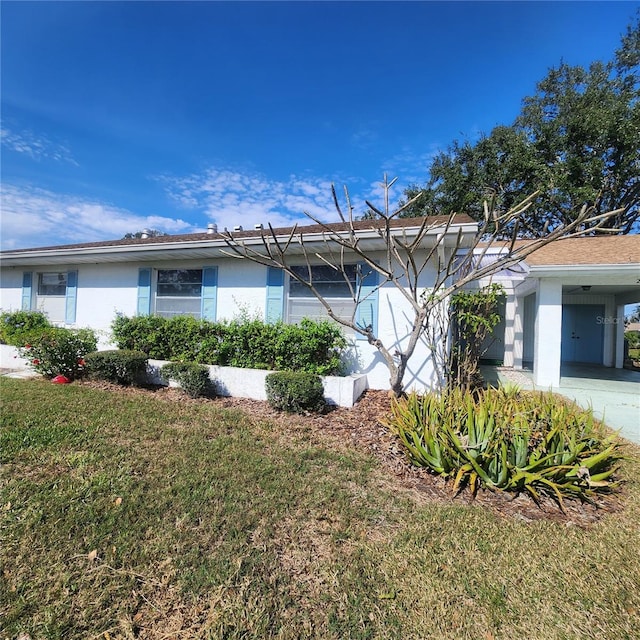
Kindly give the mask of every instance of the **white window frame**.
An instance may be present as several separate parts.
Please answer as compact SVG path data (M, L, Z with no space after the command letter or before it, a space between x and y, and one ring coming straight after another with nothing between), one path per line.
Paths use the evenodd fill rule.
M35 301L35 309L44 313L52 323L66 323L66 311L69 273L67 269L60 271L48 271L36 272L36 280L33 294ZM43 276L51 276L64 277L64 293L50 294L52 293L41 293L41 288L43 285Z
M202 296L204 273L203 267L195 267L177 268L173 267L171 268L160 268L154 269L153 286L153 314L161 317L168 318L174 317L180 315L187 315L198 319L202 319ZM171 283L160 283L160 274L163 272L178 272L181 271L200 271L200 281L199 283L200 291L197 296L165 295L159 295L160 286L166 284L173 284ZM158 301L171 301L172 299L185 300L191 300L197 302L197 311L192 312L180 310L174 312L165 310L158 310ZM196 282L183 284L198 284Z
M291 283L298 284L304 291L304 285L300 284L294 277L288 275L286 281L285 312L284 316L287 323L297 323L303 318L308 318L316 320L328 320L334 322L327 314L325 308L311 291L307 289L307 295L291 295ZM347 313L340 316L350 320L355 313L356 305L352 293L345 281L343 273L341 269L336 272L336 278L333 282L339 284L344 283L346 296L322 296L335 311L338 306L347 307ZM300 315L292 313L292 303L296 300L312 304L317 309L317 313ZM357 263L344 265L348 268L353 268L353 278L351 282L353 293L357 295ZM317 264L311 265L311 269L317 268L330 269L329 265ZM295 265L293 269L308 270L308 265ZM354 332L349 328L341 325L344 332L349 335Z

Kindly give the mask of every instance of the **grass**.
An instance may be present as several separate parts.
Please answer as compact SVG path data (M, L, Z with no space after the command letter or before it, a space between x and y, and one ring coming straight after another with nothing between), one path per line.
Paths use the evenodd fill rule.
M110 392L76 384L62 386L1 378L2 403L0 453L2 465L0 627L8 639L27 632L34 639L80 638L345 639L503 639L640 638L640 464L631 460L624 463L625 509L608 515L588 529L546 521L527 522L461 504L432 504L394 481L365 455L326 444L321 435L304 427L285 429L206 402L172 402L151 395Z

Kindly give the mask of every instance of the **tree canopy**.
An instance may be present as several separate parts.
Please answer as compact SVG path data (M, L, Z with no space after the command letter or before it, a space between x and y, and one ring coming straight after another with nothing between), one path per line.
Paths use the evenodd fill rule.
M150 237L160 237L170 235L166 233L156 229L146 229L141 231L131 232L127 232L123 237L123 239L127 239L142 238L143 236Z
M608 62L595 61L587 68L562 63L537 84L535 94L524 98L520 114L511 125L498 126L474 143L455 141L434 159L429 170L429 179L425 187L414 185L405 190L405 203L416 197L414 203L403 212L403 216L446 215L453 211L466 213L479 220L483 217L483 200L489 200L497 210L505 211L535 191L540 191L522 221L521 235L540 236L545 229L568 223L582 206L592 207L598 212L620 209L599 232L629 233L638 230L640 214L640 11L634 24L629 26L613 59Z

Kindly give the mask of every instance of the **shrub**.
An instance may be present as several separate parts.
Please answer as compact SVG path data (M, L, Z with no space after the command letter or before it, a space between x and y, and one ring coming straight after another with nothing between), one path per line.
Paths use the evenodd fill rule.
M630 348L636 348L640 347L640 331L633 330L635 331L626 331L624 334L624 339L627 340Z
M87 370L92 377L124 385L130 385L141 382L146 372L148 357L144 352L132 350L107 350L90 352L85 358Z
M94 332L88 329L73 330L62 328L47 328L39 331L31 331L30 336L30 342L20 349L22 356L29 360L35 371L49 378L59 375L63 375L72 380L81 376L85 370L85 356L96 349L97 341Z
M201 361L201 354L204 340L215 325L211 322L197 319L191 316L175 316L166 320L163 330L168 357L163 359L169 359L183 361Z
M452 296L450 310L451 316L452 344L449 355L448 382L449 388L461 387L465 389L472 389L481 386L482 378L479 369L480 360L486 351L485 339L490 336L499 323L501 318L499 311L500 303L504 301L504 286L495 283L475 291L459 291Z
M607 436L602 425L594 419L593 413L548 392L521 392L514 387L508 389L491 389L476 394L455 390L442 394L412 395L392 402L392 415L387 425L400 439L411 462L416 465L426 467L437 474L454 479L454 491L467 483L474 492L481 486L493 490L526 491L537 501L542 493L550 494L562 506L562 497L571 496L588 500L595 492L610 489L617 484L611 481L616 462L620 457L620 443L616 436Z
M275 325L278 329L275 360L275 368L279 370L286 370L303 371L320 375L337 375L343 370L343 358L347 343L339 326L332 322L304 319L298 324L286 324L282 323Z
M275 409L294 413L321 412L325 405L324 391L321 379L318 375L304 372L274 372L266 376L265 385L268 403Z
M14 311L0 313L0 343L21 347L28 341L32 335L45 329L52 327L45 314L38 311Z
M164 378L175 380L180 386L190 397L195 398L206 394L211 386L208 367L200 364L179 362L171 362L161 367L161 373Z
M151 358L167 360L192 361L201 363L250 368L304 371L321 375L338 374L342 369L342 360L347 344L338 325L327 321L304 320L298 325L290 325L283 323L268 324L262 321L248 318L216 323L181 315L170 319L155 316L127 317L119 314L112 324L113 338L119 348L138 350L148 353Z
M157 316L135 316L130 318L124 315L118 314L112 324L112 334L118 349L140 351L155 359L171 359L167 356L169 349L166 331L167 319Z

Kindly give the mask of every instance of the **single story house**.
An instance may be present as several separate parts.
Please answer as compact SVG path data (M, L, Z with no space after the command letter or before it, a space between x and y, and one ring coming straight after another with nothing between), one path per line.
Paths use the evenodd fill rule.
M110 345L110 325L116 314L190 315L211 320L231 319L246 311L270 321L295 322L303 317L323 317L325 312L317 300L280 270L228 255L228 245L212 224L206 233L140 238L6 251L0 254L1 310L35 309L44 311L52 321L68 327L90 327L98 332L102 348ZM497 329L488 356L510 368L533 367L535 384L546 388L559 386L561 362L593 363L607 367L623 367L624 306L640 301L640 235L587 237L557 240L527 257L525 261L492 277L507 291L502 323ZM401 292L388 283L377 289L374 282L367 298L355 311L388 346L404 344L414 314ZM478 225L468 216L458 215L450 225L434 216L420 248L425 256L438 240L445 251L472 242ZM389 389L388 369L377 350L358 334L351 336L356 353L353 371L366 375L369 388ZM347 285L321 258L312 268L333 306L348 315L355 307ZM428 346L422 341L411 358L404 381L407 388L426 389L433 387L435 375ZM385 245L376 230L377 221L364 220L353 223L360 244L374 260L385 260ZM326 250L326 236L320 224L298 227L307 248L318 254ZM234 229L233 237L258 248L268 231L259 225L250 230ZM393 219L392 229L406 238L418 234L423 219ZM434 252L432 264L422 273L418 284L428 290L435 278L440 252ZM338 223L329 225L333 232L348 233L348 224ZM292 229L274 229L275 236L285 240ZM300 268L307 268L300 253Z

